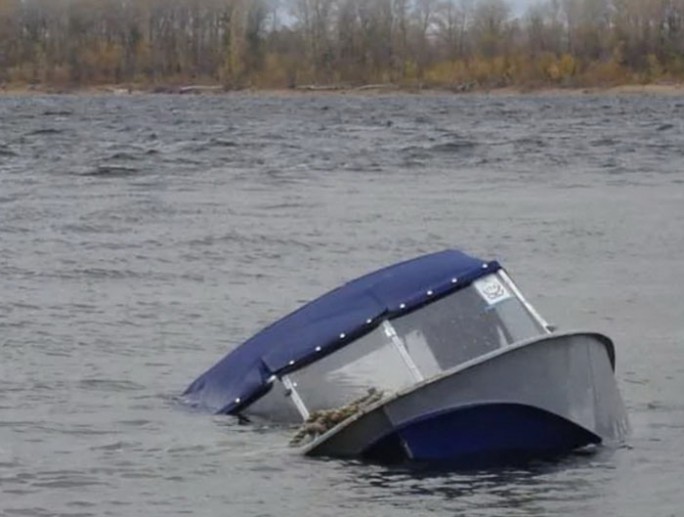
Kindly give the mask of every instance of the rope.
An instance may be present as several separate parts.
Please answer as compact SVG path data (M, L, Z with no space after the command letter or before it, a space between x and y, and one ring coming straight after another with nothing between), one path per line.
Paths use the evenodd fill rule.
M381 400L383 396L383 391L371 387L366 395L353 401L346 405L339 408L313 411L310 416L299 428L293 437L290 442L290 446L298 446L311 441L328 431L340 423L359 413L364 409Z

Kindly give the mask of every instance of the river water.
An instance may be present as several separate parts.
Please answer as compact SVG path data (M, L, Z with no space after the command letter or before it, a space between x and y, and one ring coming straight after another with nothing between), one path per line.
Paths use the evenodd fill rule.
M335 95L301 96L232 94L223 96L2 96L0 104L0 515L13 516L106 516L193 515L277 516L528 515L663 517L684 515L684 303L684 97L562 95L546 96ZM608 333L616 341L619 382L634 430L624 446L521 468L475 472L430 472L341 461L304 459L286 449L287 432L239 425L230 418L193 412L176 401L190 381L261 326L339 283L387 263L448 247L460 248L486 259L498 258L545 317L563 329L588 328Z

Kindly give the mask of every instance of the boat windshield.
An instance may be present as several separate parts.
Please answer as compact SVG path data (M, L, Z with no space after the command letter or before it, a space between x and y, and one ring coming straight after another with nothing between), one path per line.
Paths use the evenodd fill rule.
M370 392L385 396L497 349L548 332L542 324L516 295L512 286L498 272L484 277L465 288L400 317L384 323L368 334L316 362L290 374L292 384L308 411L340 407L362 398Z
M379 327L375 330L335 352L291 374L292 387L296 389L306 408L310 412L317 410L340 407L365 397L372 391L381 397L412 385L418 380L406 361L406 352L397 348L384 332L383 327Z
M466 288L392 321L397 334L423 376L430 377L497 349L548 332L543 325L514 293L512 287L500 274L496 273L483 277Z

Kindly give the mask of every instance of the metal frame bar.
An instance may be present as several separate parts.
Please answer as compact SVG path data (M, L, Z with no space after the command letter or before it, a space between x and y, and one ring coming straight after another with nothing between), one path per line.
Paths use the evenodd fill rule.
M394 327L388 320L384 320L382 325L386 336L390 339L408 368L414 379L418 382L423 381L424 377L409 354L403 341L398 335Z
M548 334L552 333L552 327L540 314L526 299L513 281L503 268L496 273L511 290L537 322L545 329Z
M288 393L288 397L291 399L295 406L302 416L304 421L308 420L310 416L310 413L296 389L295 385L288 375L284 375L281 379L281 381Z

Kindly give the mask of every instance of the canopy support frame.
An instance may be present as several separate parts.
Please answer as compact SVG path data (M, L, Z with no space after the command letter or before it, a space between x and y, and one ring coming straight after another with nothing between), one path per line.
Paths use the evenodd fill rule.
M405 344L401 338L398 335L394 327L389 320L384 320L382 325L385 335L389 338L401 357L416 382L420 382L424 380L424 377L408 352Z
M301 415L304 421L307 421L310 417L310 413L307 408L304 402L296 389L296 385L288 375L282 375L281 381L287 391L287 395L292 401L295 406Z
M541 315L527 300L511 278L502 267L496 274L503 280L506 285L514 294L532 316L548 334L552 333L552 327Z

